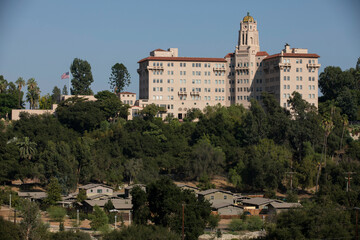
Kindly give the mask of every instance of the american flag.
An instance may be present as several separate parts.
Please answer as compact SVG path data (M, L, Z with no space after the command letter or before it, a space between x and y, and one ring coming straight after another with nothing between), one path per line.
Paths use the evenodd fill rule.
M65 72L67 73L63 73L61 76L61 79L68 79L69 77L69 72Z

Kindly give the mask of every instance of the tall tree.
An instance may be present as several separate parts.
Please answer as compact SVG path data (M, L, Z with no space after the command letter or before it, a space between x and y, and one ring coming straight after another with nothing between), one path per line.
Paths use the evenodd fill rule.
M0 75L0 93L4 93L6 90L8 83L6 79L4 79L3 75Z
M21 141L17 141L16 144L19 148L20 156L21 158L31 160L31 159L34 155L36 152L36 148L37 144L35 142L31 142L29 138L30 137L23 137L25 138Z
M30 109L34 109L37 107L39 99L40 93L40 88L39 88L37 83L34 78L30 78L27 82L27 89L28 91L26 96L27 100L28 101L30 105Z
M17 84L19 93L19 108L21 108L22 99L22 95L23 95L21 91L22 89L22 87L24 87L26 83L24 79L21 77L19 77L15 83Z
M47 192L46 190L47 196L45 200L45 203L49 205L55 205L57 201L60 201L61 199L61 187L59 183L57 178L53 177L52 177L47 187Z
M90 64L85 60L75 58L72 63L70 67L71 73L73 77L72 81L71 79L72 86L71 90L71 94L76 95L90 95L94 94L90 87L91 83L94 81L93 78Z
M62 90L62 95L68 95L69 94L68 91L67 87L65 84Z
M125 87L129 86L130 82L130 75L125 66L121 63L117 63L112 67L112 71L111 75L109 79L109 83L111 87L111 89L113 89L115 93L119 93L122 92Z
M39 108L42 109L51 109L53 102L52 97L48 94L45 95L41 97L40 96L39 103Z
M51 96L54 103L58 104L60 101L61 94L61 90L56 86L55 86L52 91L52 95Z

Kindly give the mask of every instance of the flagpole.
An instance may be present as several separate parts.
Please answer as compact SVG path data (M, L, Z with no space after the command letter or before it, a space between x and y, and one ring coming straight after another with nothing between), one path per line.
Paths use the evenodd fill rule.
M70 70L69 68L69 80L68 91L68 95L71 95L70 88L70 73L71 75Z

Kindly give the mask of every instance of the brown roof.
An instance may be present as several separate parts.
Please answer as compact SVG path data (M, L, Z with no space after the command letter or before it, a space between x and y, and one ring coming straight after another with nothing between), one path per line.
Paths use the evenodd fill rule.
M135 94L137 93L127 92L121 92L118 94Z
M86 190L100 186L111 189L113 189L113 188L104 184L100 184L90 183L91 184L87 184L83 186L79 187L79 189L84 189Z
M316 54L302 53L283 53L281 56L281 53L279 53L277 54L271 55L265 58L264 60L266 60L275 58L283 56L284 57L292 57L309 58L319 58L320 56Z
M299 203L295 203L279 202L272 202L268 205L270 205L274 208L279 209L283 209L296 208L301 207L303 206Z
M218 189L207 189L209 190L205 190L198 193L198 195L206 195L218 192L222 192L227 194L234 195L229 191Z
M269 56L269 54L265 51L260 51L256 53L256 56Z
M154 50L152 51L167 51L159 48Z
M234 53L229 53L224 57L227 58L235 56L234 55Z
M225 62L227 61L223 58L209 58L191 57L155 57L151 56L143 59L137 62L140 63L146 61L152 60L157 61L182 61L201 62Z

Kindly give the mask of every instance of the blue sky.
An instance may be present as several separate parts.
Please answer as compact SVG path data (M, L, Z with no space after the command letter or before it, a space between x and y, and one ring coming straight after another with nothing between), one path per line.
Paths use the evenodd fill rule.
M108 82L112 66L117 62L125 64L131 75L131 84L126 90L138 93L137 61L148 56L150 51L157 48L166 49L172 47L179 48L179 55L191 57L223 57L235 49L240 20L249 12L258 22L261 50L271 54L278 53L288 42L292 47L308 48L311 53L320 54L321 72L324 67L332 65L347 69L355 66L360 53L360 0L335 0L271 1L267 0L261 1L214 1L210 0L184 1L119 1L65 0L59 1L37 0L0 0L0 73L9 81L15 81L19 76L27 80L34 76L40 87L42 95L51 92L54 86L62 87L69 81L60 79L61 74L67 71L74 58L86 59L91 65L94 81L91 87L94 92L110 89Z

